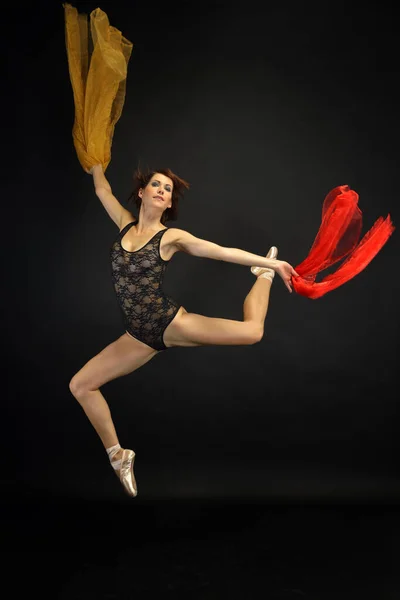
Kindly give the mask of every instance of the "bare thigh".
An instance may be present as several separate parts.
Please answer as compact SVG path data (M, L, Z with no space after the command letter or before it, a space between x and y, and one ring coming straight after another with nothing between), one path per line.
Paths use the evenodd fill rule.
M145 364L159 352L125 333L119 338L107 346L98 354L88 361L72 378L69 385L71 392L75 395L98 389L103 385L108 382L119 377L127 375Z
M182 306L176 316L168 326L164 333L164 342L167 347L181 346L186 347L206 345L248 345L256 343L260 341L263 335L263 327L256 323L248 321L239 321L221 318L214 318L192 313L188 313Z

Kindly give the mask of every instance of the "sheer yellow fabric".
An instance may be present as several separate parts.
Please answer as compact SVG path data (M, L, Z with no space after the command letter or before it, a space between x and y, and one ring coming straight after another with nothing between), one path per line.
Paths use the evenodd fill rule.
M105 171L111 159L111 147L115 126L121 115L125 99L126 89L127 68L133 46L131 42L122 36L121 32L109 24L108 15L98 7L90 13L90 39L87 14L78 14L78 10L69 4L64 4L66 42L70 79L72 85L75 109L75 118L72 132L74 145L80 162L85 171L89 171L92 166L101 163ZM91 53L89 43L93 49Z

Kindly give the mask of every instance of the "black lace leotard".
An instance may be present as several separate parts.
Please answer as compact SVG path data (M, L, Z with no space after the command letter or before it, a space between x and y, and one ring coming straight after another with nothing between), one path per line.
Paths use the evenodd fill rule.
M128 251L123 248L121 242L123 235L138 221L136 220L126 225L120 232L113 244L110 251L113 282L120 308L123 316L126 332L156 350L167 350L163 338L164 331L173 319L180 308L179 304L163 293L162 286L164 274L169 261L163 260L160 255L160 241L166 229L159 231L141 248L135 251Z

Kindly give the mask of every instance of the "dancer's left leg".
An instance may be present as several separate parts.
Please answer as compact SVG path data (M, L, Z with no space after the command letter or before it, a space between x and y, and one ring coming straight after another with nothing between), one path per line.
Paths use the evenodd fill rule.
M258 277L244 300L243 311L243 321L207 317L199 314L189 313L181 309L164 333L164 341L167 347L182 346L219 345L248 345L256 343L262 339L264 332L264 323L268 309L271 283L269 279Z

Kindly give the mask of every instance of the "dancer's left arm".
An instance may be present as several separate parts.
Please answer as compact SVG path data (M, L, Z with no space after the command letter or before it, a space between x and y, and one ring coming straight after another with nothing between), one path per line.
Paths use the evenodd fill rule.
M270 268L277 272L283 280L287 288L291 291L290 280L292 276L298 276L298 274L292 266L287 262L275 259L271 259L236 248L229 248L221 246L213 242L198 238L183 230L178 229L174 229L175 235L174 244L177 250L180 250L197 257L207 258L229 262L251 267L254 266Z

